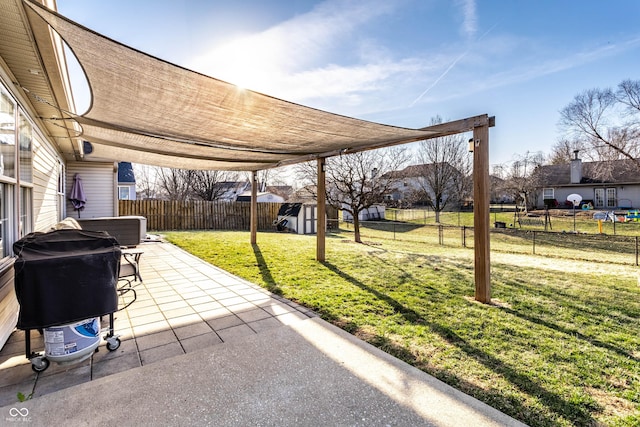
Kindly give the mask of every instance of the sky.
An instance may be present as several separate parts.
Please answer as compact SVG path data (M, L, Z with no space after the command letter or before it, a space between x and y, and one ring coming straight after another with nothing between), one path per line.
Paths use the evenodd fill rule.
M428 126L436 116L448 121L484 114L496 117L496 126L490 129L490 165L506 165L531 153L550 154L553 145L564 135L558 124L561 110L583 91L596 88L615 88L623 79L640 80L640 1L634 0L366 0L111 0L107 1L57 0L58 11L72 20L117 41L167 61L275 97L340 114L391 125L415 128ZM77 87L78 103L82 107L82 88Z

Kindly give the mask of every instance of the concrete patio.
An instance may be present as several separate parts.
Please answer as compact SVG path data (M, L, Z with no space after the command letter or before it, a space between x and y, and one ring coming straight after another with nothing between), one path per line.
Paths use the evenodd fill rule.
M352 425L517 426L521 423L419 371L318 318L312 311L212 266L168 243L147 243L140 246L145 252L141 262L143 283L136 285L137 300L129 307L116 313L115 328L123 343L116 351L108 352L103 343L90 359L75 365L63 366L54 363L42 373L35 374L25 356L24 332L15 331L0 353L0 421L10 422L27 421L34 425L100 425L108 423L127 425ZM42 337L36 332L31 333L32 351L43 350ZM18 393L33 398L19 403Z

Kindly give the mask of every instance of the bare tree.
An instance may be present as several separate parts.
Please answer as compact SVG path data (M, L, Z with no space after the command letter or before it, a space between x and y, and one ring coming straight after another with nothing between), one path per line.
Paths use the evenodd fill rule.
M421 162L420 173L417 181L421 192L427 195L428 202L435 212L435 220L439 223L440 213L446 208L453 205L459 206L471 193L472 160L464 136L460 135L452 135L421 141L417 153L417 157ZM442 123L441 117L437 117L432 120L432 125Z
M539 186L539 180L543 178L536 171L544 162L544 157L541 152L531 153L527 152L524 156L521 156L509 166L502 166L494 167L494 174L503 180L502 182L503 188L500 190L511 195L516 203L524 206L525 211L529 208L534 206L537 198L535 193Z
M158 194L157 182L158 168L153 166L137 164L133 164L134 171L136 182L136 189L141 199L149 199L156 198Z
M192 173L190 177L192 180L191 184L193 195L202 200L211 201L217 200L225 194L228 188L220 184L223 182L230 181L237 181L238 177L238 173L234 172L210 170L197 170Z
M569 140L580 141L584 143L586 149L582 155L593 156L602 161L629 159L640 170L640 107L640 81L625 80L618 85L617 92L610 89L594 89L588 90L576 96L572 102L560 112L561 116L560 124L565 128Z
M272 185L280 185L285 184L286 180L284 176L285 172L283 169L279 169L269 169L261 170L257 171L257 181L258 191L262 192L266 191L267 186ZM246 176L247 181L251 181L251 173L247 173Z
M575 151L579 151L583 153L582 156L584 160L598 160L596 159L591 159L587 149L582 141L578 140L570 140L565 138L560 140L552 146L552 150L548 160L548 163L552 165L569 164L575 155Z
M195 179L194 178L196 171L170 168L161 168L158 172L158 187L166 196L170 200L174 200L183 201L191 199L193 196L192 186Z
M390 193L399 178L394 174L388 173L400 169L407 161L407 151L403 148L395 147L384 149L361 152L328 158L326 164L326 200L329 205L347 212L353 217L354 231L354 241L361 243L360 223L359 214L377 203L383 202L385 195ZM316 163L310 162L298 166L296 172L299 179L316 184L317 180Z

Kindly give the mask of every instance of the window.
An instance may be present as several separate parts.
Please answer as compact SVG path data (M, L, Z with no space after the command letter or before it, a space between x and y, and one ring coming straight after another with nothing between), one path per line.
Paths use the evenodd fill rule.
M21 191L20 198L20 213L19 236L22 237L32 232L33 230L32 203L32 188L24 186L19 190Z
M33 127L24 114L20 111L19 118L19 173L20 181L24 183L32 183L32 163Z
M616 189L614 188L607 188L606 191L606 207L609 208L614 208L617 206L616 197Z
M617 205L616 188L598 188L594 190L595 200L595 207L604 208L615 208Z
M65 174L65 166L59 159L58 163L57 174L57 217L58 221L64 220L65 208L65 184L64 180Z
M33 162L34 126L30 121L25 112L21 110L4 85L0 83L0 258L11 256L13 243L19 238L33 231L34 224L33 215Z
M8 256L12 253L12 246L15 241L13 231L13 223L12 219L14 208L13 186L4 183L0 183L0 240L1 244L0 251L0 258Z
M0 93L0 175L8 177L15 178L15 146L16 136L15 132L16 126L15 114L16 110L16 105L3 87Z
M33 156L32 152L33 140L33 127L21 110L19 116L18 150L20 187L20 192L19 196L20 204L18 233L20 238L33 231L32 190L31 186L33 173L32 170Z
M543 191L543 199L545 200L550 199L554 199L554 188L544 188Z
M118 192L120 201L121 200L130 200L130 187L128 186L118 186Z

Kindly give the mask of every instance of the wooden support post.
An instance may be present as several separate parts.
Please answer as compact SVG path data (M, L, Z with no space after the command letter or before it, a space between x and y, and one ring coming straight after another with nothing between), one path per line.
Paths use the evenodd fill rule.
M474 240L475 262L475 300L485 303L491 303L490 245L490 189L489 166L489 127L486 123L473 129L473 175L474 197Z
M251 242L252 245L257 243L257 229L258 225L257 202L257 171L253 171L251 179L251 191L250 220Z
M316 254L317 261L325 262L326 227L326 195L325 191L326 185L325 181L326 177L325 169L326 165L326 159L322 157L317 159L317 168L318 172L317 183L317 256Z

